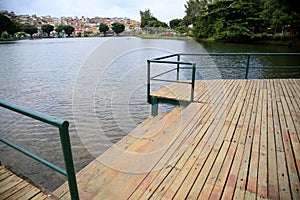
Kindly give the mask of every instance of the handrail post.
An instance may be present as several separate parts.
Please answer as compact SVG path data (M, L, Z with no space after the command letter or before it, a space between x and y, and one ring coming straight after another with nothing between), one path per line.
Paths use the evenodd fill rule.
M249 68L250 62L250 55L252 54L247 54L247 64L246 68L245 79L248 79Z
M150 60L147 60L147 102L151 104L150 89Z
M71 147L70 142L68 127L69 127L69 123L66 121L64 121L61 127L59 127L60 138L62 146L62 148L65 164L68 182L71 198L73 200L79 200L79 196L78 191L76 177L73 162Z
M180 65L178 62L177 67L177 82L179 79L179 71ZM180 62L180 54L178 54L177 57L177 61Z
M158 114L158 101L157 97L152 97L151 104L151 115L153 116L157 116Z
M195 82L196 68L196 63L193 63L192 68L192 77L191 92L191 102L195 101L194 100L194 94Z

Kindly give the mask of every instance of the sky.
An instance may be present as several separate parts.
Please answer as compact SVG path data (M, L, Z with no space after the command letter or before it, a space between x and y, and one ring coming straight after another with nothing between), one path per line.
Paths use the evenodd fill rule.
M25 14L41 16L50 15L54 17L68 16L73 17L78 16L93 17L97 16L102 17L127 17L131 19L140 21L139 11L141 10L150 9L151 13L159 20L167 23L171 20L177 18L183 18L185 15L185 9L184 4L186 4L187 0L0 0L0 10L6 10L10 12L12 11L18 15Z

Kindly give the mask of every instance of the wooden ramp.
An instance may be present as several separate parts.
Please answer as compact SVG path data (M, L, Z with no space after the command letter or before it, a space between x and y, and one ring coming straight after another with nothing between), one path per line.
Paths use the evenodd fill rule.
M34 186L28 182L19 177L4 167L0 165L0 199L3 200L15 200L20 199L24 200L29 199L35 200L58 199L54 197L55 196L45 194L38 188Z
M176 108L168 114L161 114L146 121L100 156L77 174L80 199L225 199L300 199L300 180L299 176L300 168L300 80L296 79L276 80L222 80L198 81L196 91L197 102L192 103L184 109ZM69 199L68 187L65 183L53 193L64 199ZM180 95L184 98L184 89L177 88Z

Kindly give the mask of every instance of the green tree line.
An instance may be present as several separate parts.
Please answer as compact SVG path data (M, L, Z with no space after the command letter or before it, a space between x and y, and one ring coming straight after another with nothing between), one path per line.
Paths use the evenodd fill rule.
M169 22L169 26L165 23L158 20L152 14L149 9L140 12L141 20L141 28L148 29L150 27L169 28L181 33L185 33L198 38L211 38L217 40L238 41L242 41L279 38L283 38L283 36L300 36L300 8L296 0L213 0L211 3L206 0L187 0L185 7L185 12L186 14L183 19L174 19Z
M182 25L192 27L190 31L193 36L200 38L213 38L219 40L238 40L236 41L259 39L264 36L271 35L285 35L300 36L300 16L299 8L296 1L290 0L216 0L209 4L206 0L188 0L185 5L186 11L186 15L182 21Z

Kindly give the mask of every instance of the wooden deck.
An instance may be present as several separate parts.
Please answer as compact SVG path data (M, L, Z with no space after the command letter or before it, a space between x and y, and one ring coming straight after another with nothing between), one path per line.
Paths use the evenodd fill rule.
M39 189L28 182L19 177L7 169L2 166L0 166L0 199L3 200L12 200L23 199L23 200L30 199L35 200L58 199L53 197L55 196L48 195L44 193Z
M77 174L80 199L216 199L300 199L300 180L299 176L300 168L300 79L274 80L221 80L197 81L195 92L195 101L184 109L176 108L168 114L161 114L146 121L100 156ZM181 88L174 85L174 90L163 88L151 95L169 98L174 97L182 99L189 98L189 88ZM53 193L64 199L69 199L68 187L64 184Z

